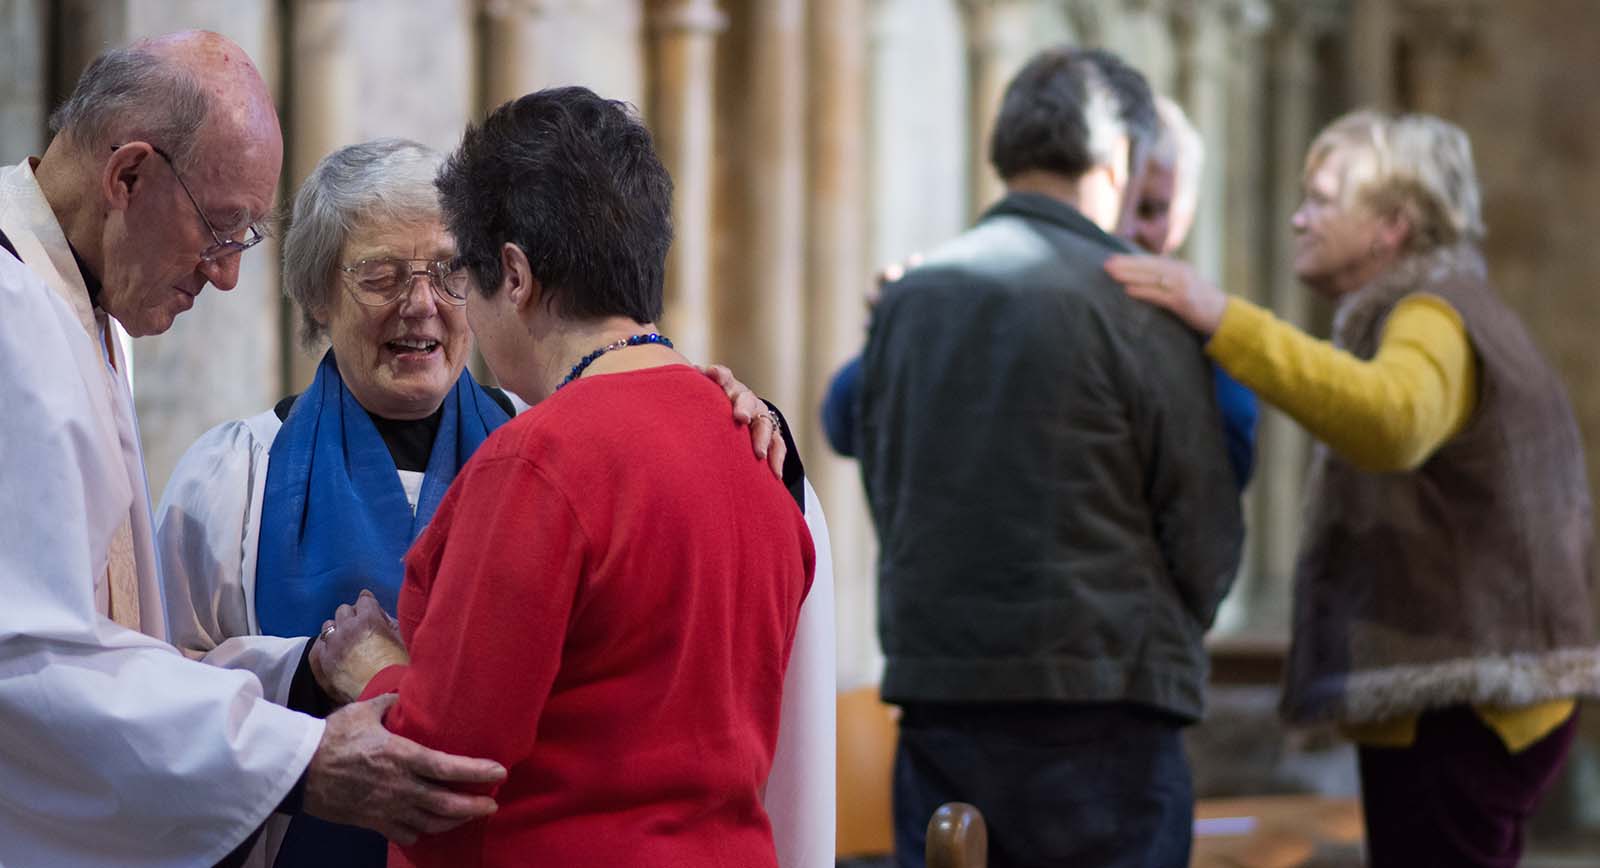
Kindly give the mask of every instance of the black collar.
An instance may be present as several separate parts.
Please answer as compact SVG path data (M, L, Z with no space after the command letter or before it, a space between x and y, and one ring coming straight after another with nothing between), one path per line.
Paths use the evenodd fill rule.
M68 245L87 289L92 307L99 308L99 300L103 287L102 282L91 270L86 262L81 256L75 247L68 240Z
M1070 204L1045 194L1029 192L1013 192L1006 195L983 214L979 222L998 216L1015 216L1047 222L1072 232L1116 252L1136 252L1129 243L1105 232Z

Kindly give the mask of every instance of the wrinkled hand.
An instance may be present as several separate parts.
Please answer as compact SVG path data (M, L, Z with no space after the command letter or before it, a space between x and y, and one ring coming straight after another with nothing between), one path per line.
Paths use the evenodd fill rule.
M328 717L324 734L307 771L304 810L322 819L371 829L404 846L412 843L421 835L438 834L495 812L497 803L489 796L457 793L449 785L488 785L503 781L506 769L494 761L464 758L431 750L385 730L381 716L398 697L390 694L343 708Z
M753 449L756 457L765 459L775 476L782 479L782 469L787 453L787 447L783 439L776 414L772 413L754 392L734 377L730 369L720 365L708 365L699 369L722 389L733 404L733 416L736 422L750 426Z
M387 666L409 664L409 656L400 637L397 623L383 610L370 591L362 590L354 607L348 604L339 606L333 619L326 620L310 654L311 669L319 684L327 694L341 704L350 703L357 699L373 676Z
M865 295L865 301L869 311L875 308L881 299L882 291L885 285L899 280L904 277L907 271L922 264L924 258L921 253L911 253L903 263L891 263L883 267L877 272L874 282Z
M1117 281L1124 284L1126 292L1133 298L1161 307L1175 314L1193 329L1209 337L1218 329L1227 304L1227 295L1199 276L1188 263L1179 260L1147 256L1119 255L1110 257L1105 264L1105 270Z

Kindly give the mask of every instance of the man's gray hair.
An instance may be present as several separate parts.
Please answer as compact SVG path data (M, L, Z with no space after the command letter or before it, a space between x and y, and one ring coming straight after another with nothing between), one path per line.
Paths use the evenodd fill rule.
M398 221L407 223L440 220L441 210L433 183L443 155L413 140L386 138L340 148L323 158L304 181L294 199L290 226L283 242L283 293L297 305L301 315L303 345L310 350L319 345L327 330L315 317L329 307L340 284L340 258L349 236L359 225L373 221Z
M168 153L176 166L186 166L194 150L211 102L198 81L183 67L155 53L136 47L112 49L94 59L79 79L71 96L50 115L49 127L52 134L63 134L86 153L99 154L127 141L144 140Z
M1150 160L1171 168L1174 177L1173 209L1184 208L1192 210L1197 202L1205 153L1203 139L1180 105L1165 95L1156 95L1155 100L1156 110L1161 122L1161 129L1150 155Z

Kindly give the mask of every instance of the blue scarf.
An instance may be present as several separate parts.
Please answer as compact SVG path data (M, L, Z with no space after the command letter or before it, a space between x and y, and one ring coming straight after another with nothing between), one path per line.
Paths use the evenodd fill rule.
M388 448L368 414L342 382L331 350L323 359L311 387L298 398L271 446L260 525L255 598L257 619L263 635L314 636L340 603L353 603L361 589L370 589L385 610L394 613L403 579L403 558L411 543L427 524L459 469L493 430L510 418L465 370L442 403L443 412L413 515Z

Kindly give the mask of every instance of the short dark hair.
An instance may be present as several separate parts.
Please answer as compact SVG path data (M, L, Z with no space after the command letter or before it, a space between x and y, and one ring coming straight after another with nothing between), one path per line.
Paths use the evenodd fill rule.
M1113 144L1120 135L1128 135L1132 152L1137 152L1142 144L1153 141L1160 129L1149 85L1141 74L1108 51L1062 47L1049 48L1035 55L1009 83L990 139L990 162L1004 180L1030 170L1043 170L1075 178L1111 160Z
M455 238L462 263L471 270L483 295L494 295L501 281L500 248L506 242L517 244L527 256L533 275L550 295L556 313L572 320L621 315L642 323L658 320L662 314L665 258L671 243L672 180L657 156L649 132L628 104L602 98L582 86L540 90L500 106L480 125L469 126L460 147L448 157L436 180L445 221Z

